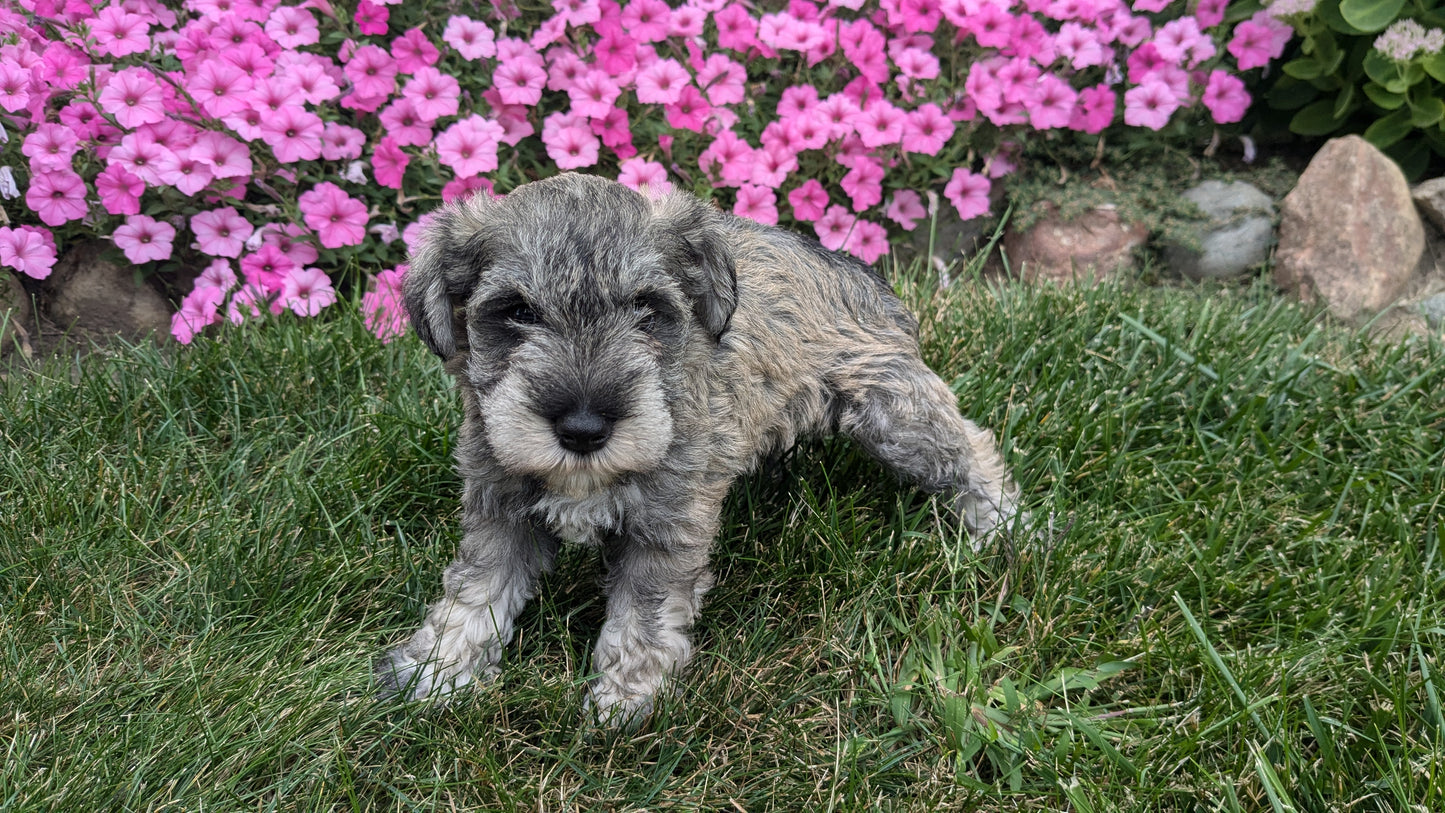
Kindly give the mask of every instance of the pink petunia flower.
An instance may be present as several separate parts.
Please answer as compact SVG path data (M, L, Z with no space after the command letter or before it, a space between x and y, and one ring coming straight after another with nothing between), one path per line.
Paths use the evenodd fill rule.
M876 99L868 104L866 108L854 117L852 121L853 127L867 147L874 148L898 143L902 135L907 114L882 99Z
M79 148L79 139L71 129L58 124L42 123L31 133L24 138L21 149L22 153L28 157L32 174L55 170L67 170L71 168L72 158Z
M1253 18L1241 22L1234 28L1234 34L1226 49L1235 57L1239 70L1246 70L1266 65L1282 54L1292 28L1271 18L1266 17L1262 19Z
M632 0L623 8L620 20L624 29L639 42L647 43L661 41L668 37L671 9L664 0Z
M379 5L368 0L359 0L358 6L353 18L361 34L370 35L384 35L388 29L389 9L383 5Z
M214 177L210 165L187 150L180 152L168 152L157 167L157 172L163 185L171 186L188 196L195 195L210 184Z
M683 87L676 101L663 107L669 127L676 129L702 133L713 113L713 108L704 97L702 91L690 84Z
M171 334L180 344L189 345L204 328L219 321L219 307L225 296L225 291L210 285L203 285L198 282L192 291L183 298L180 309L171 317Z
M542 91L547 79L547 74L543 65L533 59L515 59L499 64L493 74L493 85L499 92L504 104L534 106L540 101Z
M149 123L159 122L165 119L164 97L159 83L149 71L142 67L124 68L112 75L99 94L98 101L104 111L111 114L122 127L133 128Z
M1031 125L1038 130L1066 127L1072 120L1077 94L1066 81L1052 73L1046 73L1039 80L1034 96L1026 103Z
M689 84L690 80L686 69L674 59L661 59L637 74L635 91L638 101L647 104L671 104L678 101L683 88ZM636 0L642 2L646 0Z
M294 49L316 44L320 37L318 24L312 11L298 6L276 6L266 21L264 29L266 34L283 48Z
M270 146L277 160L284 164L304 160L314 160L322 155L324 124L319 116L299 105L288 105L263 118L260 124L261 139Z
M44 279L48 277L56 261L57 256L53 238L48 231L37 227L21 226L16 228L0 227L0 264L11 268L34 279Z
M1097 134L1107 127L1113 121L1116 105L1116 95L1113 89L1106 85L1102 84L1084 89L1079 93L1076 108L1068 126L1071 129L1091 134Z
M321 310L335 302L338 297L327 275L319 269L308 267L295 269L285 275L280 299L282 303L298 316L309 317L317 315Z
M217 178L242 178L250 176L254 170L248 146L225 134L214 131L206 131L199 134L191 147L191 155L208 163L212 168L212 174Z
M589 118L598 119L607 117L614 108L614 104L621 93L621 89L616 81L603 70L590 70L578 77L567 90L572 103L572 111Z
M243 275L249 285L268 294L274 294L283 289L285 276L300 265L274 244L263 244L255 251L242 258L240 264Z
M13 61L0 59L0 108L12 113L26 108L30 101L31 72Z
M378 143L373 152L372 159L373 176L378 184L388 188L400 190L402 186L402 180L410 158L391 137L383 137Z
M493 171L497 168L497 150L500 137L503 131L501 125L475 114L450 125L436 138L436 153L439 161L453 170L460 177L467 177Z
M760 45L757 36L759 27L758 22L741 2L733 2L713 14L713 20L718 30L718 38L717 43L719 47L741 52L745 52Z
M990 207L989 195L991 184L988 178L961 167L955 169L944 191L944 195L955 207L961 219L966 221L987 213Z
M239 281L229 260L225 259L214 259L196 279L195 285L212 287L227 293L237 285Z
M738 190L735 204L732 211L736 215L747 218L766 225L776 225L779 217L776 202L776 195L772 188L751 184L743 184Z
M809 179L800 186L789 193L788 198L795 219L804 222L810 222L815 221L822 216L829 206L830 202L828 194L817 179Z
M125 223L115 229L111 239L133 264L138 264L169 259L172 253L175 228L163 221L158 221L145 214L129 215Z
M879 160L868 158L862 158L854 162L849 172L844 175L839 185L850 196L853 212L862 212L882 201L882 182L885 172Z
M1221 124L1237 122L1241 120L1251 103L1251 99L1242 80L1221 70L1215 70L1210 73L1207 84L1202 96L1202 102L1210 111L1214 121Z
M1168 84L1150 75L1142 84L1126 91L1124 120L1126 125L1146 127L1156 131L1163 128L1172 114L1180 105L1178 96Z
M298 197L298 204L306 225L317 233L321 245L327 249L360 244L364 240L368 214L364 203L349 196L341 188L330 182L322 182Z
M32 176L29 188L26 193L26 203L46 225L54 227L84 217L89 209L86 200L87 189L81 176L67 169L36 174Z
M195 238L193 247L205 254L217 257L236 258L240 256L246 240L252 235L254 228L234 207L228 206L198 213L191 218L190 225Z
M632 189L657 197L665 195L672 191L672 186L667 177L667 170L662 164L638 158L624 160L619 166L618 182Z
M882 225L860 218L853 225L852 229L844 245L846 251L870 265L888 253L889 247L886 230Z
M857 220L856 216L841 205L832 205L816 221L814 225L815 231L820 242L824 247L834 251L842 249L851 235L853 227Z
M718 176L718 184L725 186L736 186L751 179L753 166L753 148L729 129L719 134L707 148L699 155L698 164L704 171L711 172L716 168Z
M495 36L491 29L485 24L460 15L453 15L449 19L443 34L443 41L456 50L464 59L473 60L495 56Z
M897 223L906 231L911 231L915 229L919 220L927 216L928 212L919 193L913 190L900 190L895 192L885 212L885 216Z
M577 123L556 128L544 141L548 155L561 170L576 169L591 166L597 162L599 155L600 141L591 131L590 127L583 123Z
M145 183L137 176L129 172L119 164L110 164L95 177L95 186L102 205L112 215L131 215L140 213L140 198L146 188Z
M440 58L440 51L427 38L420 28L411 28L393 40L391 52L401 74L414 74L423 68L435 65Z
M382 109L378 116L385 130L398 146L426 146L433 141L433 130L429 122L417 114L411 100L402 97Z
M335 122L326 122L321 133L321 157L326 160L353 160L360 157L366 140L365 134L357 128Z
M110 5L96 13L94 18L90 23L90 31L97 44L99 52L117 58L147 51L150 46L149 25L145 18L138 14L131 13L119 5Z
M208 114L218 118L237 113L249 107L249 95L254 83L253 78L234 65L218 57L204 61L186 75L186 89Z
M405 335L408 322L407 313L402 300L401 285L406 269L404 265L379 272L372 279L371 289L362 295L361 306L366 327L384 343Z
M398 70L395 61L387 51L375 45L364 45L358 48L344 67L344 74L352 83L353 93L358 96L368 98L389 96L394 92Z
M904 122L900 141L903 149L908 152L914 152L926 155L936 155L952 137L955 131L955 125L936 104L927 103L908 113Z

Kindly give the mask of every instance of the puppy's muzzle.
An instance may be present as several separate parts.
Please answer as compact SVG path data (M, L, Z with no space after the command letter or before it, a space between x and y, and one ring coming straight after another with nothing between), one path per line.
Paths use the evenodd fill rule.
M601 449L612 435L614 421L584 404L567 412L554 420L553 426L559 445L568 451L581 455L588 455Z

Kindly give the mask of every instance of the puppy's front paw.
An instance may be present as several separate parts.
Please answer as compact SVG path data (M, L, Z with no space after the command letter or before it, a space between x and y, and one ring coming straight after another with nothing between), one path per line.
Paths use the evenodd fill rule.
M408 701L431 700L443 700L457 690L475 681L471 671L456 664L446 665L434 660L423 660L413 657L408 651L408 647L404 645L395 648L377 661L374 671L378 686L378 696L383 699L398 697Z
M653 696L646 694L629 694L615 683L603 678L590 684L584 706L584 720L595 726L624 731L635 731L652 713L654 706Z

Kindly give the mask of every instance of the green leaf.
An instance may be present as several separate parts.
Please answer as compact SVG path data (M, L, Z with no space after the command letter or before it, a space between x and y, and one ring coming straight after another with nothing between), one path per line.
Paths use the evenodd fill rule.
M1390 114L1377 120L1367 128L1362 136L1378 148L1383 149L1397 142L1406 136L1413 128L1411 121L1411 111L1407 108L1402 108Z
M1335 119L1342 120L1359 107L1360 103L1356 94L1354 85L1346 84L1336 98L1333 113Z
M1409 99L1409 104L1411 116L1411 122L1414 127L1422 129L1436 124L1445 118L1445 102L1435 96L1428 96L1419 100Z
M1322 99L1311 104L1298 111L1292 118L1289 124L1290 131L1303 136L1323 136L1335 131L1343 123L1333 115L1335 102L1333 99Z
M1276 110L1297 110L1319 97L1319 91L1309 83L1296 80L1287 76L1278 79L1270 90L1266 92L1265 97L1269 105Z
M1363 32L1376 32L1382 30L1397 18L1404 4L1404 0L1341 0L1339 7L1340 12L1346 22Z
M1315 6L1315 15L1326 23L1330 29L1343 34L1356 36L1368 33L1352 25L1341 14L1341 0L1322 0Z
M1363 88L1365 95L1376 105L1385 110L1390 111L1398 109L1405 101L1405 95L1391 92L1373 82L1366 82Z
M1321 63L1313 58L1298 58L1282 64L1282 71L1289 76L1302 80L1309 80L1317 78L1323 72Z
M1427 56L1422 60L1421 65L1422 69L1430 76L1439 82L1445 83L1445 51L1433 53Z

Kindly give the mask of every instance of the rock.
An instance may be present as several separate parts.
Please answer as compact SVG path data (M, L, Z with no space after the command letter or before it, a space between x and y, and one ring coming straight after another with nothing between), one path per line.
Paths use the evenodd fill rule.
M1424 181L1414 187L1411 192L1412 198L1420 212L1424 214L1429 221L1441 230L1445 230L1445 177Z
M1210 179L1183 193L1183 197L1198 206L1208 219L1195 228L1200 247L1198 251L1177 245L1166 246L1165 255L1169 267L1193 279L1231 279L1243 276L1266 261L1273 237L1275 209L1270 197L1252 185L1242 182L1226 183Z
M87 332L123 335L134 338L155 332L166 333L170 326L170 309L159 293L136 280L133 270L128 266L120 266L103 259L103 253L110 245L97 239L71 247L59 258L46 284L51 293L48 306L49 316L63 328L78 328Z
M1430 327L1435 330L1445 330L1445 292L1427 298L1419 303L1418 308Z
M1100 281L1132 267L1134 250L1143 245L1149 234L1145 225L1123 222L1113 205L1098 206L1069 221L1062 220L1053 204L1047 204L1046 214L1026 230L1011 230L1005 235L1004 244L1010 266L1028 282L1041 280L1066 282L1078 279Z
M1349 321L1385 309L1405 290L1425 248L1424 229L1399 166L1362 138L1352 135L1330 140L1314 157L1291 192L1284 199L1274 270L1275 284L1309 302L1322 299L1335 316Z
M6 352L17 342L24 347L26 325L30 323L32 316L31 300L18 278L12 273L0 271L0 278L4 278L0 285L0 353Z

